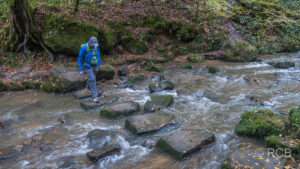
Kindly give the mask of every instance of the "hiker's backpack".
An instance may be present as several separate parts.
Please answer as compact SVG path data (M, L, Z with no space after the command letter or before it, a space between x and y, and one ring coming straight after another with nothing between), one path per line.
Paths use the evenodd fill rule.
M89 51L90 51L89 46L88 44L84 44L82 45L81 46L81 47L85 45L87 49L85 57ZM98 50L98 46L97 47L96 45L95 50Z

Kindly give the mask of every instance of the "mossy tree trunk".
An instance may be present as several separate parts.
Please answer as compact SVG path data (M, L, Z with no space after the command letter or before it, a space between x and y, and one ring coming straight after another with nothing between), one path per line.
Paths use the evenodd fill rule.
M76 13L77 14L79 6L79 4L80 0L76 0L75 3L74 13Z
M13 1L10 7L11 24L10 35L10 39L8 44L10 48L14 48L17 52L21 49L23 49L25 53L25 54L30 53L29 46L32 50L32 48L42 48L50 57L51 61L53 61L53 55L51 51L46 47L41 37L41 33L37 28L35 24L35 17L29 5L27 0L13 0Z

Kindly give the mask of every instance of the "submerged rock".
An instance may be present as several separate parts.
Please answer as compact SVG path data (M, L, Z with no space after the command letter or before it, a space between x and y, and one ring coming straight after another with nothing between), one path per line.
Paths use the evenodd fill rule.
M18 151L16 147L12 146L11 147L5 148L0 149L0 160L3 160L15 157L21 153L22 152Z
M140 105L138 103L132 102L123 102L119 103L115 103L102 109L100 113L101 116L108 118L115 118L119 116L132 114L133 113L140 111Z
M195 130L187 129L182 129L163 137L159 139L156 145L157 149L158 149L167 153L177 159L181 159L189 155L194 153L204 147L204 146L209 144L215 141L215 135L211 133L204 130L194 129Z
M167 107L173 104L174 100L174 99L172 95L160 95L156 96L152 96L145 104L144 109L145 112L153 112L162 108Z
M108 142L109 140L110 142L110 132L105 130L97 129L90 131L87 135L88 140L89 138L90 147L94 148L98 148L102 146Z
M145 140L145 141L142 145L142 146L147 148L150 149L154 148L155 146L155 142L152 140L149 139Z
M244 113L243 112L241 119L239 123L235 128L235 130L236 134L240 135L249 136L259 137L263 137L271 135L277 135L282 134L286 132L286 125L284 119L279 115L274 114L271 110L265 109L259 109L257 110L248 111Z
M80 103L80 106L85 110L89 110L95 108L100 107L107 104L113 103L119 100L120 99L116 96L106 96L108 97L100 98L98 103L94 102L90 100L91 101L85 101Z
M113 79L115 72L115 70L113 66L109 65L103 65L101 69L97 72L96 76L96 80L101 80L103 79L108 80Z
M166 80L161 82L155 83L153 83L149 84L149 89L151 93L158 92L164 90L173 90L174 88L174 83L168 80Z
M8 124L9 124L8 121L1 121L0 119L0 129L4 129L7 128Z
M119 153L120 153L121 149L119 146L107 146L109 147L105 147L93 150L87 153L87 156L91 161L96 162L103 158L110 156L115 155Z
M277 68L287 69L288 68L295 67L295 63L293 62L270 62L269 64L274 67Z
M171 121L175 118L175 116L171 114L161 113L149 113L151 114L147 114L130 117L131 118L126 119L125 124L125 128L132 132L133 134L140 135L157 131L168 125L172 123Z
M270 155L268 155L268 152L266 148L256 147L251 145L247 145L239 148L232 153L229 157L222 165L222 169L229 169L242 168L246 168L263 169L261 168L270 169L281 169L285 166L286 162L284 158L279 156L277 157Z

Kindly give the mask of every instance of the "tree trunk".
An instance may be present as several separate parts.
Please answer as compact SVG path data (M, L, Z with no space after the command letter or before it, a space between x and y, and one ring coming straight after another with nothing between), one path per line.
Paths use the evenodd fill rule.
M53 61L53 55L51 51L46 47L41 37L41 33L37 28L35 24L35 17L29 5L27 0L14 0L14 3L10 6L11 24L10 40L10 44L14 44L12 45L15 46L16 51L23 49L25 53L30 53L30 51L28 47L35 48L42 48L50 57L51 61Z
M80 0L76 0L75 5L74 13L76 13L77 14L79 6L79 4Z

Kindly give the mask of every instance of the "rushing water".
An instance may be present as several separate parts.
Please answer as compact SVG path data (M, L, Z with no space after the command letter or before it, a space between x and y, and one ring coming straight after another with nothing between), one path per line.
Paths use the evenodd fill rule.
M173 64L166 67L162 73L175 83L175 90L159 92L154 94L172 94L176 103L164 111L175 115L180 125L167 128L153 134L142 136L134 136L124 129L125 118L114 120L108 120L99 116L99 110L85 111L80 108L80 100L75 99L71 94L63 95L48 94L41 91L30 90L18 92L10 92L0 98L0 120L9 120L9 128L0 131L0 148L27 143L33 135L52 131L45 137L53 149L45 153L37 149L8 160L0 161L0 168L115 168L122 169L145 168L176 168L220 168L221 164L238 145L244 143L250 143L262 144L254 140L238 137L233 131L235 126L239 121L241 113L247 110L257 108L268 108L279 114L286 116L290 108L300 106L300 53L283 55L275 57L265 58L262 62L246 63L226 63L218 61L208 61L203 64L195 65L192 70L185 70L180 68L180 64ZM147 139L157 140L162 136L182 127L197 128L205 129L212 132L216 135L216 142L210 146L203 149L199 152L181 161L174 160L169 156L154 149L147 149L140 145ZM102 129L114 132L107 140L119 143L122 148L121 154L104 159L94 165L86 158L86 152L91 151L86 134L93 129ZM101 84L105 95L114 95L119 96L120 100L135 101L143 105L151 95L148 90L148 84L156 79L152 78L139 85L134 89L123 88L107 83ZM267 65L271 61L292 61L296 62L296 67L288 69L277 69ZM222 70L216 74L209 74L205 65L218 65ZM261 106L250 100L250 96L264 97L267 105ZM67 122L61 125L57 119L64 114ZM244 77L255 77L259 82L247 82Z

